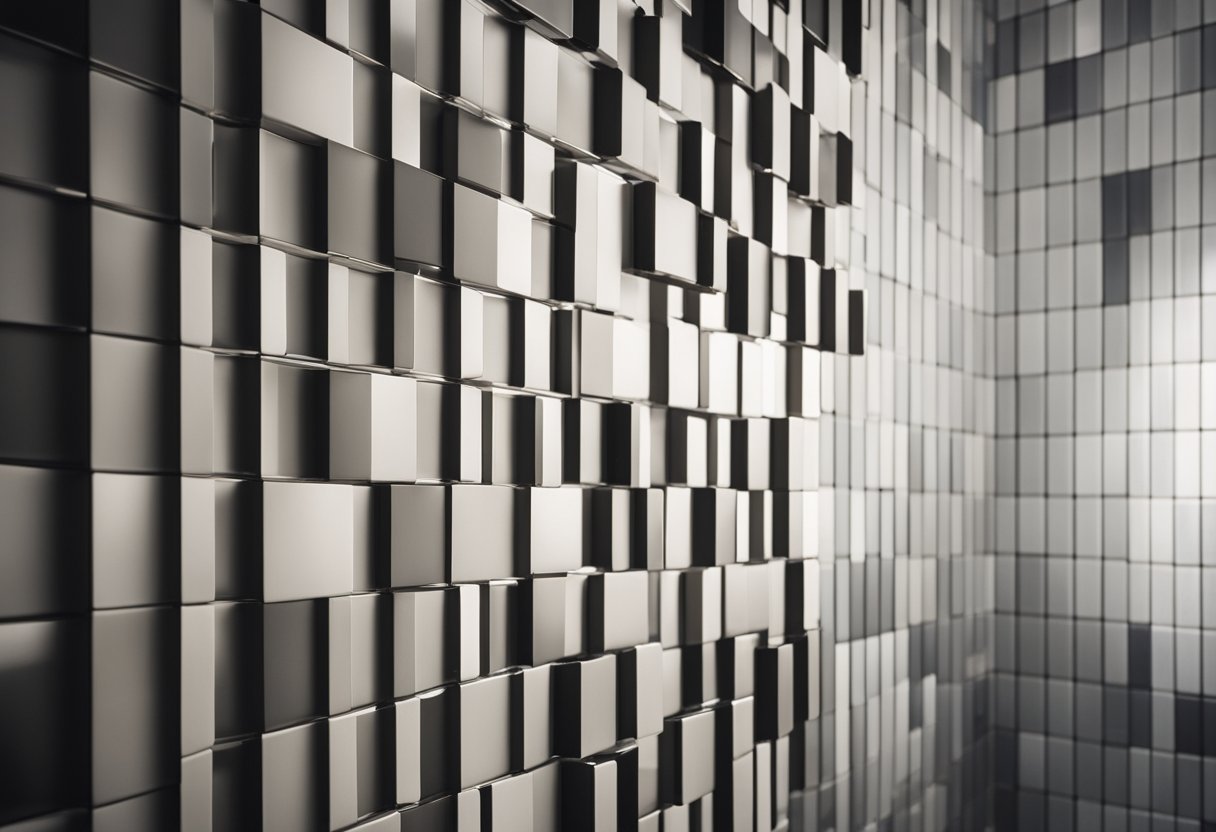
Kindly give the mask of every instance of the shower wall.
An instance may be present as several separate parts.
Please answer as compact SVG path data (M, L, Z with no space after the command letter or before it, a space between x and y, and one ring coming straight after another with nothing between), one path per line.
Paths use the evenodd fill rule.
M1008 829L1200 829L1216 820L1216 699L1216 433L1216 266L1216 165L1216 62L1212 3L1084 0L1064 3L998 3L992 37L987 151L988 245L995 254L997 394L996 575L996 818Z
M1085 660L1081 632L1124 641L1123 721L1169 700L1170 747L1142 753L1182 782L1200 772L1186 715L1201 704L1185 658L1199 650L1199 603L1158 622L1157 579L1198 594L1199 502L1132 500L1126 486L1104 505L1154 544L1107 560L1046 552L1058 507L1047 490L1049 384L1076 385L1082 434L1081 373L1054 363L1056 320L1025 303L1095 318L1155 392L1139 431L1200 407L1155 394L1198 389L1198 295L1159 307L1182 322L1160 368L1128 308L1157 324L1157 263L1182 275L1198 252L1199 229L1182 232L1200 174L1162 161L1134 185L1121 160L1108 187L1087 150L1056 175L1078 207L1064 258L1077 293L1046 290L1047 226L1048 132L1039 127L1039 185L1006 155L1045 107L1042 69L989 82L988 39L1008 40L1008 16L967 0L47 0L0 5L0 830L245 830L974 830L1056 809L1055 747L1103 749L1079 717L1056 735L1048 693L1111 710L1100 677L1045 679L1063 626ZM1135 187L1156 195L1160 170L1179 201L1151 236L1082 239L1082 184L1132 215ZM1085 619L1081 597L1060 609L1052 566L1076 580L1153 581L1153 601L1125 603L1120 624ZM1190 433L1131 433L1123 452L1154 460L1167 436L1176 477L1203 449L1196 416ZM1038 448L1041 475L1021 498L994 461ZM1101 306L1112 290L1080 286L1120 262L1124 306ZM1159 514L1178 509L1169 558L1158 558ZM1156 690L1167 632L1179 689ZM1037 507L1039 539L1011 533ZM1069 410L1067 461L1083 451ZM1068 149L1089 147L1069 116Z

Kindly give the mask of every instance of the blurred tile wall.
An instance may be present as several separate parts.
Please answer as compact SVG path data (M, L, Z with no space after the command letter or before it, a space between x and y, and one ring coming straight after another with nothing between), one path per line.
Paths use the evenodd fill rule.
M990 55L995 61L987 115L987 245L995 255L996 365L996 726L996 815L1007 829L1207 830L1216 816L1216 501L1216 362L1216 210L1216 4L1194 0L1084 0L1061 3L997 3Z

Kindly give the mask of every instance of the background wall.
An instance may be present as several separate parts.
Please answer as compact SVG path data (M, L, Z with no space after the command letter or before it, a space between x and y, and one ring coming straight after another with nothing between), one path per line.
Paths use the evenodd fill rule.
M1216 168L1205 158L1216 151L1215 46L1211 39L1212 3L1092 1L1056 4L998 3L985 184L990 194L988 241L996 254L997 362L997 623L996 656L998 817L1008 829L1196 829L1216 819L1216 769L1212 768L1216 647L1211 629L1216 611L1216 514L1210 499L1216 492L1216 378L1216 304L1216 238L1212 231Z
M1043 73L1001 77L990 109L983 44L1011 37L971 1L524 0L495 6L435 0L56 0L0 5L0 528L0 828L30 830L978 829L992 825L993 705L1001 722L999 819L1034 819L1046 802L1011 790L1061 782L1045 764L1046 728L1010 705L1046 699L1044 609L1046 560L1008 525L1046 503L994 479L993 457L1048 451L1007 405L1046 370L1048 320L1005 298L1022 257L1045 246L1047 194L1030 179L1003 179L1014 125L1009 95ZM1166 656L1157 627L1126 632L1134 656ZM1144 529L1161 502L1108 502ZM1198 362L1198 328L1168 356ZM1098 179L1079 154L1062 181ZM1136 658L1119 684L1159 678ZM1126 265L1124 299L1151 293ZM1039 236L1007 206L1031 212L1038 196ZM1147 256L1133 236L1124 263ZM1091 20L1076 6L1076 43Z

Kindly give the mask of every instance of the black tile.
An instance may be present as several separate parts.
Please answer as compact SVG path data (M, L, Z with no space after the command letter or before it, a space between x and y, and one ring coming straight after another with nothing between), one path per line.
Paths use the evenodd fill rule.
M1017 829L1021 832L1031 832L1031 830L1042 830L1046 828L1046 795L1041 793L1027 790L1023 790L1018 793L1017 810Z
M1178 695L1175 699L1175 749L1178 753L1199 755L1204 752L1204 736L1202 714L1202 700L1196 697Z
M806 0L803 7L805 27L822 43L826 42L828 35L828 17L830 4L829 0Z
M1128 626L1128 681L1129 687L1147 690L1151 685L1151 659L1152 653L1150 628L1146 625L1133 625Z
M1115 174L1102 177L1102 208L1103 240L1120 240L1127 236L1127 186L1125 174Z
M1076 94L1077 90L1076 71L1076 62L1072 59L1047 66L1045 74L1045 116L1048 124L1074 118L1077 110Z
M1211 757L1216 757L1216 700L1206 697L1202 702L1202 754Z
M1160 0L1127 0L1127 24L1128 40L1130 44L1135 44L1150 40L1152 36L1152 7L1154 2L1160 2Z

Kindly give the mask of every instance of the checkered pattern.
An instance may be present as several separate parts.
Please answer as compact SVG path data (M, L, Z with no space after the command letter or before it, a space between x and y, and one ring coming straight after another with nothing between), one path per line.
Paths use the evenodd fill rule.
M1216 821L1216 710L1216 641L1211 630L1216 617L1216 440L1216 299L1215 218L1216 97L1216 9L1210 3L1084 0L1061 3L1002 3L997 13L987 159L988 247L995 253L997 390L996 451L996 816L1007 829L1200 829Z
M1054 58L1057 17L1091 35L1086 1L1020 17L967 0L261 0L16 0L0 4L0 735L0 827L4 830L643 830L982 829L993 825L993 782L1032 809L1064 784L1043 749L1081 750L1081 689L1123 694L1134 715L1169 705L1169 747L1133 749L1183 783L1184 719L1186 649L1199 652L1199 502L1157 500L1157 476L1081 486L1103 453L1156 462L1161 444L1198 498L1200 338L1198 187L1200 93L1182 94L1198 28L1107 55L1153 66L1153 86L1094 102L1082 49ZM1080 539L1104 513L1128 521L1145 557L1095 559ZM1135 596L1122 621L1056 597L1062 580L1092 588L1102 574ZM1133 651L1121 677L1073 679L1106 635ZM1097 414L1118 373L1132 411L1117 449ZM1076 694L1079 715L1058 738L1042 698ZM1102 118L1131 130L1123 155L1071 153L1117 133ZM1170 338L1137 341L1159 318L1180 321ZM1156 684L1177 637L1177 688ZM1156 68L1177 63L1180 76L1157 92ZM1105 324L1105 342L1087 338L1083 315ZM1067 517L1070 544L1054 549L1056 518ZM1036 30L1054 57L1032 67ZM1158 159L1155 137L1162 130L1179 148Z

